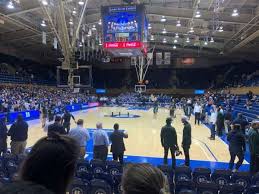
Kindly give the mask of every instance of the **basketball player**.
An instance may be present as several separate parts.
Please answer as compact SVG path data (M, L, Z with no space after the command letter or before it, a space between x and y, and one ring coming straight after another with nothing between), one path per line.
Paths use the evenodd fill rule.
M156 115L158 111L158 102L157 98L154 102L153 113Z

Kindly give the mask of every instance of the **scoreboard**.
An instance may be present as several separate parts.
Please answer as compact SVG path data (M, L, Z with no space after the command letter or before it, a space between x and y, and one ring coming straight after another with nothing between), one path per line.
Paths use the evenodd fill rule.
M148 24L144 5L140 4L138 5L123 5L105 6L101 8L102 17L103 25L103 46L105 50L111 53L116 56L129 56L127 57L141 55L146 51L147 44L148 30Z

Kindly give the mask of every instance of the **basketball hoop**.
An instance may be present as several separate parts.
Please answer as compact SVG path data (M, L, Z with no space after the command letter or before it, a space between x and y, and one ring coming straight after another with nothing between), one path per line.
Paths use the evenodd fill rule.
M146 85L135 85L135 92L136 92L140 94L144 92L146 92Z

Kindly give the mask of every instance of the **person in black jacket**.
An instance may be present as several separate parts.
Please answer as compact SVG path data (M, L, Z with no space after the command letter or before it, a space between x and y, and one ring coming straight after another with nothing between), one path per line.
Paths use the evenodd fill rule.
M53 134L51 133L66 134L66 132L64 128L61 124L61 118L60 116L56 116L55 118L55 122L52 124L48 126L48 136L50 136Z
M8 136L11 136L11 153L16 155L24 153L26 146L26 141L28 137L28 123L23 120L23 116L20 114L19 114L15 123L13 123L8 132Z
M244 117L242 113L238 113L238 115L237 119L234 120L232 124L235 125L235 124L239 124L241 128L241 130L243 133L244 135L245 133L245 131L246 127L250 124L249 123Z
M113 154L113 159L114 161L118 161L118 159L120 163L123 164L124 151L127 149L125 149L125 145L123 139L124 138L128 138L128 134L123 133L125 132L119 131L119 126L116 122L114 125L114 132L110 135L111 147L111 151Z
M185 159L185 165L188 166L190 165L189 148L190 150L191 142L191 126L189 122L188 123L188 118L185 116L183 116L181 120L184 125L183 132L182 147L184 151Z
M229 169L231 169L232 170L234 166L234 162L236 157L237 156L239 160L236 165L234 170L232 171L236 172L242 164L244 159L244 156L246 149L245 137L243 133L239 124L235 124L233 127L233 128L229 133L227 137L227 139L229 142L229 150L231 159L230 160L229 165Z
M168 164L168 154L169 148L171 153L172 159L172 168L175 168L176 163L175 158L175 151L179 149L177 141L177 136L175 128L171 126L172 120L171 118L167 118L166 120L166 124L163 128L162 126L160 137L161 137L161 143L164 149L164 164Z
M70 128L71 122L70 124L71 118L74 120L75 123L75 117L67 110L66 109L62 118L61 124L63 125L64 129L66 129L67 133L68 134L70 130Z
M6 153L7 149L7 130L6 121L6 117L2 118L0 118L0 155L3 155L1 154Z

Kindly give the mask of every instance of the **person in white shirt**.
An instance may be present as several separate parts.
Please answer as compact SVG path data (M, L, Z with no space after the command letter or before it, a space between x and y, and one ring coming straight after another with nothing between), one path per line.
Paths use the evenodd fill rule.
M201 103L195 103L194 108L195 122L195 126L197 122L198 124L199 126L200 124L200 120L201 116L202 108L200 104Z
M208 138L211 140L215 140L215 129L217 118L217 109L215 105L212 105L210 120L210 124L211 136Z
M83 127L84 121L81 119L80 118L77 122L77 127L70 130L68 135L77 141L80 147L80 157L83 158L84 158L84 157L86 153L86 144L88 140L89 142L90 136L88 130Z

